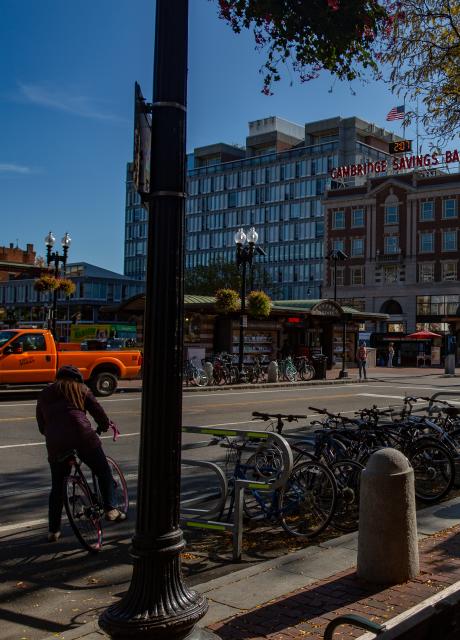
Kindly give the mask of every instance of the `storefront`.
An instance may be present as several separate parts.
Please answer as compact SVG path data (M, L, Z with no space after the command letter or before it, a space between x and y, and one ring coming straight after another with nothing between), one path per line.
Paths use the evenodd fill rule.
M269 318L259 319L246 316L244 336L244 354L246 362L251 362L258 356L272 360L277 359L287 354L312 356L322 354L327 356L329 368L342 366L344 342L347 367L356 366L355 355L358 343L359 331L365 321L384 321L388 319L387 314L373 314L342 306L332 300L300 300L296 301L274 301ZM238 354L239 348L239 313L219 314L216 309L214 297L185 295L184 346L185 357L202 359L215 353L224 352ZM118 320L137 317L138 334L143 323L143 317L145 300L144 296L137 296L121 304L116 310Z

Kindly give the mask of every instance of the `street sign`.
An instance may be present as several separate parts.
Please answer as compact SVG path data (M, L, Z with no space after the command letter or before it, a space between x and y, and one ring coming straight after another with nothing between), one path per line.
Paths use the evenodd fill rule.
M147 104L142 94L140 86L136 81L135 86L134 129L133 170L133 180L136 191L139 193L143 202L147 203L150 190L150 165L151 143L151 105Z

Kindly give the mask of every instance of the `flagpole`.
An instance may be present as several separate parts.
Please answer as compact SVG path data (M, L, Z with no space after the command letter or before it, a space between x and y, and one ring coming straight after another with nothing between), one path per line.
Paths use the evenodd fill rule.
M417 148L416 155L418 155L421 151L419 148L419 97L417 96L416 117L416 142Z
M403 139L405 139L405 112L405 99L404 97L403 110L403 115L404 113L403 122Z

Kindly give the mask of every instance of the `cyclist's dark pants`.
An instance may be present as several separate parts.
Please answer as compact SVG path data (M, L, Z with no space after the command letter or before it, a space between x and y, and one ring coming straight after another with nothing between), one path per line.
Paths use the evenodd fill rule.
M80 459L94 472L98 479L100 488L104 503L104 508L109 511L115 504L114 488L111 470L102 447L97 448L84 452L79 452ZM61 519L63 504L63 488L64 478L69 474L69 466L68 462L58 462L54 461L49 463L50 465L52 480L52 486L49 498L49 531L54 533L60 530Z

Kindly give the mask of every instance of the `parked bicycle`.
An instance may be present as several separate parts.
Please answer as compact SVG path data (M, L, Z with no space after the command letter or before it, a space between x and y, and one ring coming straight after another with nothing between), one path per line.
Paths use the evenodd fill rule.
M201 366L197 364L197 358L193 358L190 360L186 360L184 365L183 376L186 385L192 384L198 386L206 386L208 383L208 378L205 373Z
M298 378L298 372L290 355L286 358L278 361L278 366L279 378L291 382L295 382Z
M69 463L69 473L64 480L64 504L69 522L78 540L85 549L91 552L97 552L102 549L103 537L103 525L105 511L102 496L96 475L91 471L90 481L85 474L80 460L76 451L70 451L60 459ZM127 516L129 508L129 499L126 481L119 466L111 457L107 456L107 461L111 469L113 480L115 502L112 506ZM117 428L112 426L114 442L119 434Z

